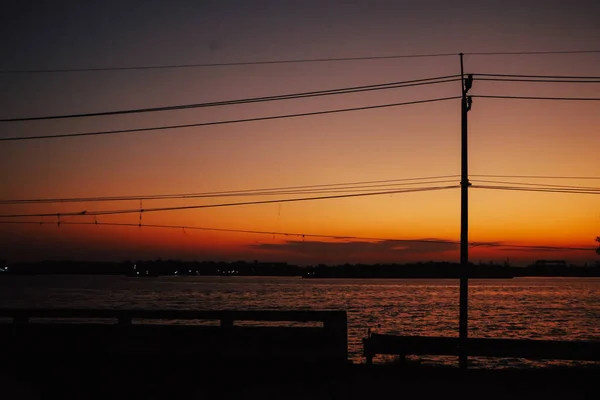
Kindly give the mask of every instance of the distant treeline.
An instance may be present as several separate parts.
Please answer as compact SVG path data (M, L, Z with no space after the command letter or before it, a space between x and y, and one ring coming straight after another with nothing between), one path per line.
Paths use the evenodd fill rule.
M84 274L107 275L123 275L144 277L148 276L171 275L213 275L236 276L301 276L303 268L285 263L277 263L247 262L243 261L229 262L165 260L159 259L148 261L98 262L64 261L46 261L30 263L16 263L7 267L7 273L18 274Z
M96 262L66 261L47 261L28 263L18 263L2 266L0 274L82 274L105 275L123 275L135 277L146 277L175 275L192 276L301 276L307 278L460 278L462 271L459 263L441 262L423 262L404 264L361 264L323 265L303 267L282 262L278 263L253 261L249 262L244 261L228 262L165 260L158 259L150 261ZM593 266L571 266L562 261L539 261L534 264L524 267L517 267L506 264L469 264L467 273L470 278L506 278L532 276L573 277L600 277L600 263Z
M460 264L447 262L419 262L408 264L376 264L372 265L362 264L349 264L338 266L330 266L320 265L316 267L308 267L303 276L311 278L446 278L460 278L463 272ZM558 263L537 263L524 267L494 264L476 264L470 263L467 268L467 276L471 278L505 278L535 276L560 277L600 277L600 264L592 267L584 266L575 266Z

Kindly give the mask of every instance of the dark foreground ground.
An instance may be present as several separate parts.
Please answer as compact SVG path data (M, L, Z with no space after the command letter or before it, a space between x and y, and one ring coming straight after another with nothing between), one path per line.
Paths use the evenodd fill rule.
M75 359L48 359L4 360L0 369L0 398L11 399L251 399L360 399L383 398L528 399L600 399L600 368L561 368L534 370L471 370L463 372L453 368L431 367L412 365L401 367L393 365L315 365L291 363L273 365L258 361L248 362L220 362L197 360L185 360L185 367L180 360L157 359L139 360Z

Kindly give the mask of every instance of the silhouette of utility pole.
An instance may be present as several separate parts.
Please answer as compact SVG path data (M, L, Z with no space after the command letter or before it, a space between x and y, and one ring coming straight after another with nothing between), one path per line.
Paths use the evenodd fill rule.
M467 116L468 112L471 108L472 98L466 95L472 86L473 78L471 74L465 79L463 64L463 53L460 53L461 81L462 88L461 107L461 222L460 245L460 262L461 266L460 287L459 318L459 369L467 369L466 343L468 335L468 264L469 260L468 253L468 187L470 186L468 174L468 134L468 121Z

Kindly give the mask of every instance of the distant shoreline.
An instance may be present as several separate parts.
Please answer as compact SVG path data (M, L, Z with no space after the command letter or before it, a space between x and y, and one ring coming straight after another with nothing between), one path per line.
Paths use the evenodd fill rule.
M269 278L294 278L312 280L341 280L345 279L356 280L459 280L460 276L367 276L339 276L307 277L299 275L237 275L233 276L217 275L158 275L143 277L128 276L120 273L72 273L47 272L43 273L8 273L0 274L0 279L4 276L18 276L22 277L43 276L109 276L135 278L171 278L175 277L186 278L209 277L233 278L240 277ZM561 275L521 275L517 276L469 276L468 280L510 280L518 278L600 278L600 275L571 275L567 276Z
M459 263L441 262L428 262L384 264L357 264L301 266L280 262L239 261L231 262L164 260L160 259L149 261L100 262L78 261L48 261L24 263L4 264L0 269L0 276L7 275L117 275L142 278L165 276L256 276L302 277L309 279L336 278L379 279L458 279L466 273L469 279L509 279L519 277L600 277L600 263L590 266L571 265L561 260L541 260L524 267L512 266L507 263L501 264L470 263L465 270Z

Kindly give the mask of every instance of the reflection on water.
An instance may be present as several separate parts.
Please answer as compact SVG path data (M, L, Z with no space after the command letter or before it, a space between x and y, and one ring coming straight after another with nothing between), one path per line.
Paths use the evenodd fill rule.
M115 308L220 309L317 309L346 310L348 314L349 332L349 349L354 362L363 362L361 339L366 336L367 329L391 334L456 336L458 329L458 280L389 280L312 279L269 277L164 277L147 279L107 276L2 276L0 280L0 303L3 307ZM471 280L469 294L469 330L472 337L494 337L573 340L600 340L600 278L518 278L507 280ZM474 364L502 366L508 361L476 359ZM436 357L429 361L454 363L456 359ZM524 360L509 360L511 366L523 365ZM537 365L529 361L526 365Z

